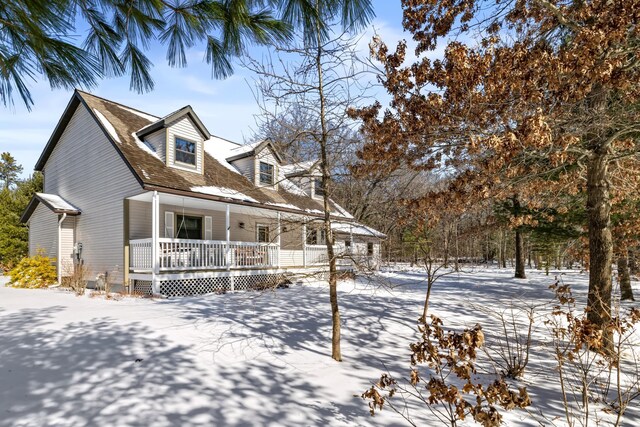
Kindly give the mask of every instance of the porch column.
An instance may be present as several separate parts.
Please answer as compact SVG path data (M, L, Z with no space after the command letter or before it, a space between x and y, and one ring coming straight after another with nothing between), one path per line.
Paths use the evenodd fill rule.
M277 213L277 235L276 239L277 247L277 265L278 269L280 268L281 264L281 215L279 211Z
M226 228L226 239L225 258L225 262L227 271L230 271L232 263L231 255L230 240L230 205L226 203L226 214L225 218ZM230 273L228 277L229 277L230 291L233 292L234 290L234 281L233 277Z
M307 219L305 218L303 219L302 230L302 238L303 258L303 267L305 267L306 269L307 263L307 255L306 251L307 239L307 234L306 223Z
M352 226L351 223L349 228L350 232L350 243L349 254L352 254L353 252L353 237Z
M151 247L152 265L152 292L155 296L160 293L160 288L157 276L159 273L159 205L159 195L157 191L154 191L152 198L152 243Z

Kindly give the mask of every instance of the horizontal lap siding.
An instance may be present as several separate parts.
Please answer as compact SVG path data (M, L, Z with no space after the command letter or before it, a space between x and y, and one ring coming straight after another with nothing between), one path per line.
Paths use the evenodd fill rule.
M251 182L255 182L255 171L254 164L255 166L255 161L254 157L246 157L241 159L237 160L232 163L235 168Z
M74 114L46 163L44 170L45 176L44 192L57 194L79 208L83 212L76 218L76 241L83 244L82 257L89 271L89 279L93 279L96 274L108 271L114 283L122 283L123 257L123 208L124 198L141 193L141 187L122 159L84 105L80 105Z
M162 129L149 135L144 138L146 142L150 144L155 150L158 156L162 161L166 162L166 129Z
M173 166L175 163L175 136L191 141L196 142L196 171L201 174L203 170L203 139L201 135L188 117L183 117L168 124L166 129L167 135L166 153L167 165ZM188 165L177 164L176 167L184 167L185 169L189 169Z
M45 255L52 258L57 258L58 244L58 215L53 212L41 203L39 203L32 215L29 222L29 252L30 256L36 255L39 249L43 250Z

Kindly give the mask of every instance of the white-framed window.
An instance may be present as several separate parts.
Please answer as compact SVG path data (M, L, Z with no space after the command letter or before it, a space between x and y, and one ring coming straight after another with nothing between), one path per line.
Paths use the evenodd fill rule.
M203 236L203 218L199 216L194 216L177 214L176 217L176 238L185 239L195 239L200 240Z
M175 137L175 162L192 166L196 167L197 147L197 143L180 137Z
M257 224L256 227L256 238L257 242L264 243L269 243L270 241L270 233L269 226L262 224Z
M374 255L374 246L373 242L368 242L367 245L367 256L371 257L372 256Z
M323 183L322 178L318 177L317 177L315 178L314 179L314 195L318 197L323 197L324 195L324 191L322 183Z
M275 181L274 178L274 165L267 163L263 162L259 162L259 183L263 185L273 185Z
M320 228L313 228L308 230L307 235L307 245L317 245L326 243L326 234L324 229Z

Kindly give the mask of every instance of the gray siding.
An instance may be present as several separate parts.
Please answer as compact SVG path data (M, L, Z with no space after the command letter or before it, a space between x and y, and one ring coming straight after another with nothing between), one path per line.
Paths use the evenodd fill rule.
M90 280L99 272L109 271L115 283L122 282L123 258L123 199L141 192L141 187L122 159L84 106L80 105L74 114L49 158L44 168L45 179L43 192L57 194L81 209L82 213L76 220L76 242L83 243L82 257L89 271Z
M41 203L39 203L32 215L29 221L29 256L37 255L38 249L43 249L45 255L52 258L57 258L58 244L58 215L53 212Z
M167 165L187 170L192 170L198 173L203 173L203 150L204 148L203 139L201 135L188 117L183 117L168 124L166 131L167 138L166 151L166 157ZM175 162L175 136L191 141L196 142L196 168L194 169L188 165L184 165Z
M160 159L164 162L166 162L166 129L162 129L145 137L145 141L153 147L156 153Z
M252 182L255 182L255 157L246 157L232 162L232 165L237 168L240 173Z

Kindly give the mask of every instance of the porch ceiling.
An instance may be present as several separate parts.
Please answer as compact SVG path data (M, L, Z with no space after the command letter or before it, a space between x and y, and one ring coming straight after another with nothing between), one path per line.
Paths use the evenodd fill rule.
M164 193L159 193L160 205L171 205L194 209L215 210L215 211L226 212L227 203L216 201L177 195ZM264 217L277 217L277 211L269 209L262 209L254 207L228 203L231 213L238 213L250 215L258 215ZM149 191L133 196L127 198L130 200L141 201L151 203L153 192ZM282 218L291 218L300 216L287 213L282 213Z

